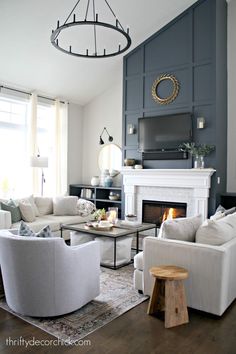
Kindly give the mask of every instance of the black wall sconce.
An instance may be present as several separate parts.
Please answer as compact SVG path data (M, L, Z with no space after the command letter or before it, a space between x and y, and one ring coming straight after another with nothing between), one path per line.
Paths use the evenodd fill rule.
M113 141L113 137L109 134L106 128L107 127L104 127L102 133L101 132L100 137L99 144L102 145L104 144L104 142L102 138L103 133L106 132L107 133L109 142L112 142Z

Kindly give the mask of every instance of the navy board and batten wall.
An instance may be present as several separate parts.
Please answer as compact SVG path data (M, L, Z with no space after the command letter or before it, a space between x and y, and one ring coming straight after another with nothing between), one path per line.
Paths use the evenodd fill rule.
M227 4L225 0L200 0L124 57L123 76L123 158L134 158L140 164L142 156L138 149L138 118L187 112L192 113L193 121L193 141L197 143L213 144L217 149L206 158L206 166L215 168L216 172L212 178L212 185L209 206L210 213L214 211L220 195L226 191L227 130ZM151 92L153 82L161 75L166 73L174 75L178 79L180 86L179 94L174 101L166 105L159 104L153 100ZM187 160L145 160L145 168L192 168L192 160L190 156ZM170 88L166 85L160 85L160 96L168 96ZM197 129L197 117L205 117L205 129ZM134 124L137 133L128 135L127 128L128 123Z

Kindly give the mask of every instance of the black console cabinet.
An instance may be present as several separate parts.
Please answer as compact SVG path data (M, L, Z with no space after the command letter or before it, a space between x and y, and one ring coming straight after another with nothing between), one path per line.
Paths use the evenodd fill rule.
M233 207L236 207L236 193L226 193L221 195L220 203L225 209L229 209Z

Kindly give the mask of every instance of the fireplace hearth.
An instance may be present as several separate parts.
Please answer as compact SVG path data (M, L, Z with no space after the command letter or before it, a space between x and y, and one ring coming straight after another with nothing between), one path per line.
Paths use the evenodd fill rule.
M163 201L159 201L143 200L142 203L142 221L145 222L150 223L154 223L159 227L161 226L162 222L163 222L168 219L180 218L181 217L186 217L186 213L187 205L186 203L172 202Z

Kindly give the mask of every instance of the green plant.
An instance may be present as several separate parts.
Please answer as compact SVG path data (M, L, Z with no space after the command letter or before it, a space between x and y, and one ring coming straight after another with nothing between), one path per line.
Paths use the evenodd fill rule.
M103 207L103 209L97 209L93 214L94 219L98 221L102 220L106 218L106 211Z
M214 145L202 144L197 145L193 142L191 143L184 143L180 145L180 150L185 152L189 152L191 155L196 156L206 156L210 154L211 152L215 150L215 146Z

